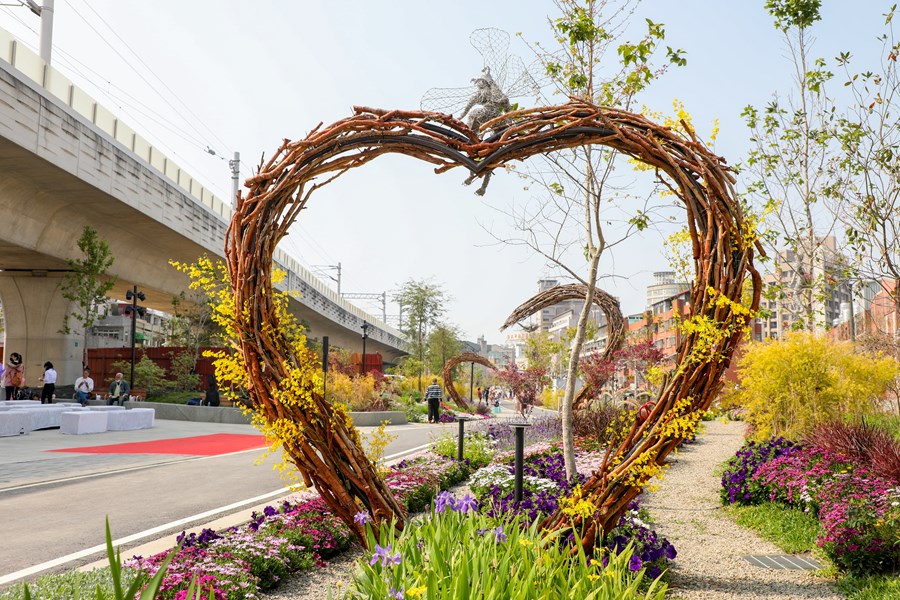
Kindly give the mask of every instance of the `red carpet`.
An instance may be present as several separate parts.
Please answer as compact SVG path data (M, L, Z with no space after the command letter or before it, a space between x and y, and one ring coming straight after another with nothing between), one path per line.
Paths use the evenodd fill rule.
M266 447L265 437L258 435L236 434L211 434L211 435L117 444L50 450L52 452L88 453L99 454L178 454L200 456L212 456Z

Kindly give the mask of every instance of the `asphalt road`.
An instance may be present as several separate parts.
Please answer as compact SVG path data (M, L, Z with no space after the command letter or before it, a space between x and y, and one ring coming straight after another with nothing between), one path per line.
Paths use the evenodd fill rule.
M105 556L99 547L104 544L105 520L108 516L114 539L123 540L123 556L130 556L126 549L150 538L168 535L211 520L216 516L277 499L287 493L275 469L273 456L256 465L262 453L261 449L214 457L188 457L176 455L122 455L53 453L51 449L220 433L256 433L251 426L190 423L158 420L155 429L132 432L112 432L87 436L64 436L57 430L36 431L26 436L0 438L0 513L4 518L4 538L0 548L0 588L13 581L33 578L39 573L71 569ZM429 443L440 432L456 433L456 425L412 424L388 428L397 438L386 448L386 457L397 459ZM360 428L365 436L371 428Z

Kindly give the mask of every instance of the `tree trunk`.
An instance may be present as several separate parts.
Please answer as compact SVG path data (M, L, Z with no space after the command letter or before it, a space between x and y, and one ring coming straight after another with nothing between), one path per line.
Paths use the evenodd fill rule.
M598 266L601 253L600 248L594 248L591 257L590 270L587 282L587 291L582 310L577 324L576 331L572 344L567 372L566 388L562 404L562 429L563 451L567 480L572 481L577 473L577 469L575 461L574 436L572 428L574 397L576 392L576 379L580 355L586 334L587 323L593 304L593 298L596 285Z

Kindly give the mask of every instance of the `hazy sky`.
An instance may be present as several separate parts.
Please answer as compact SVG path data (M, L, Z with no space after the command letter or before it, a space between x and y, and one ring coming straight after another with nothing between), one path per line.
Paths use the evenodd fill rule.
M176 0L56 0L53 64L221 197L231 195L228 162L205 152L207 146L226 159L239 150L244 161L242 176L250 176L263 153L270 155L284 138L299 139L320 122L327 124L349 115L353 105L403 109L418 109L423 92L433 87L465 86L482 69L482 58L468 42L474 28L495 27L513 33L510 51L531 63L534 54L513 34L520 31L527 40L547 42L547 16L557 16L553 2L529 0L431 2L423 0L294 1ZM467 174L454 170L436 177L429 165L404 157L385 157L349 173L314 196L283 247L305 265L343 264L343 292L389 293L407 279L430 279L447 291L448 321L459 326L470 340L483 333L491 343L503 342L498 327L514 307L536 292L536 280L556 273L530 252L495 241L518 237L507 213L535 196L516 175L497 173L483 199L460 184ZM763 105L775 90L788 90L791 73L784 46L760 0L648 0L639 6L626 37L635 39L645 17L666 24L666 44L686 51L688 66L669 70L641 99L650 109L670 112L674 97L684 102L700 135L707 136L716 117L722 128L714 149L734 165L745 156L750 142L739 113L746 104ZM668 270L661 243L673 226L664 226L635 237L609 251L601 263L602 287L620 298L625 313L641 312L653 271ZM874 67L887 3L866 0L826 2L813 53L830 58L844 48ZM0 7L0 25L36 49L40 20L25 8ZM620 174L616 182L639 196L647 194L650 175ZM609 213L612 222L629 217L640 205L635 203ZM379 315L381 309L361 302L363 307Z

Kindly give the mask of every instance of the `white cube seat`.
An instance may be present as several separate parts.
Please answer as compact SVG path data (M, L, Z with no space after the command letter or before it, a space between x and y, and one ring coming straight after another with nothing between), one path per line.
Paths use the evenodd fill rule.
M12 407L9 412L28 412L31 416L31 431L35 430L60 427L62 414L73 409L70 407L59 407L55 405L40 405L37 407Z
M31 415L25 411L14 411L10 410L8 411L0 412L0 436L16 436L30 433L31 429Z
M107 429L110 431L122 431L152 428L154 426L155 414L155 410L151 408L136 408L134 409L104 412L107 416Z
M127 409L123 406L111 405L92 405L85 407L91 411L123 411Z
M96 433L101 433L107 431L107 415L112 414L105 411L98 411L83 410L79 411L70 411L62 413L60 427L62 433L67 434L78 435Z

